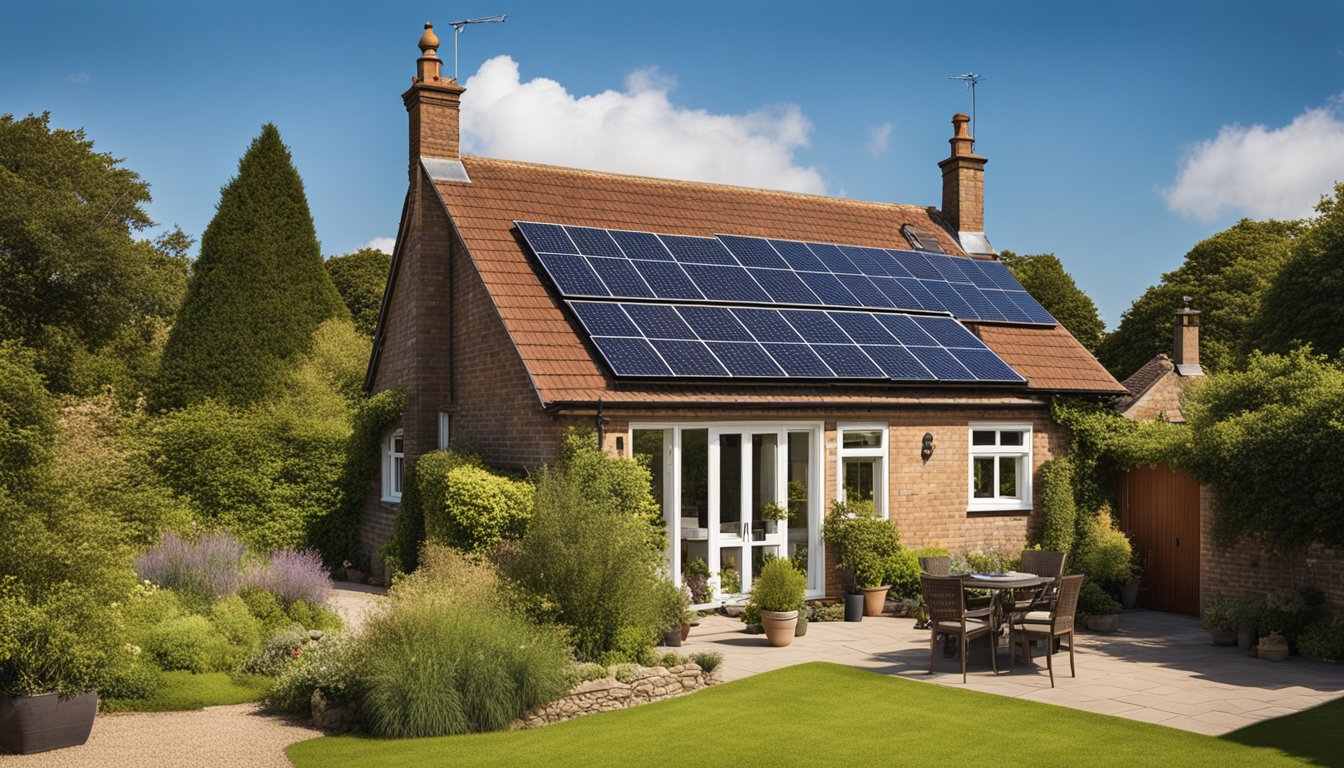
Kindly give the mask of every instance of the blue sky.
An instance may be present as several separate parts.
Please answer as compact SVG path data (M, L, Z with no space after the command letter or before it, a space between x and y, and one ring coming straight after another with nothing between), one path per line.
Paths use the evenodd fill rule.
M423 21L436 21L450 58L448 21L508 12L508 23L469 29L462 41L461 77L479 77L465 97L471 147L483 154L817 191L856 198L937 205L952 112L970 108L969 96L948 74L979 72L977 150L989 158L986 181L987 231L998 249L1057 253L1112 326L1135 296L1178 263L1191 245L1241 218L1300 215L1344 173L1344 4L1325 2L1059 4L985 3L553 3L483 0L458 3L240 2L45 3L11 6L0 29L0 113L51 112L55 126L85 128L100 150L115 154L152 184L154 220L199 236L247 144L267 120L277 123L305 182L324 253L337 254L394 234L405 188L406 126L400 94L409 83ZM636 115L624 128L594 138L584 132L615 115Z

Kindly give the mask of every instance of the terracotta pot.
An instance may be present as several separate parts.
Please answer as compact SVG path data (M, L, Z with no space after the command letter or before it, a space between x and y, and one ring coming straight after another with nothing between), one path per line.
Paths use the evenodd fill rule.
M97 709L97 693L90 691L63 699L54 693L28 696L0 696L0 751L29 754L84 744L89 736Z
M683 642L687 639L690 633L691 628L691 624L683 622L681 625L680 636Z
M798 618L798 611L779 612L762 610L761 614L763 627L768 641L773 647L784 647L790 645L795 635Z
M1221 629L1207 628L1210 634L1214 645L1223 646L1232 646L1237 645L1238 639L1238 632L1234 629Z
M1281 661L1287 658L1289 654L1288 642L1284 636L1276 634L1261 639L1258 646L1258 657L1273 661Z
M1088 628L1094 631L1106 633L1113 632L1118 629L1118 614L1112 614L1108 615L1090 615L1086 617L1086 621Z
M884 610L887 595L890 589L890 585L882 586L863 589L864 597L864 616L881 616Z

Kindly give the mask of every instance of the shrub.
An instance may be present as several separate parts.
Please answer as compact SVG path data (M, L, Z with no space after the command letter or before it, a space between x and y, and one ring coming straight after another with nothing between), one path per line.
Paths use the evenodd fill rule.
M293 603L284 611L290 622L308 629L326 631L343 628L343 621L337 613L325 607L311 605L305 601L299 600Z
M1128 537L1113 525L1109 507L1103 507L1089 523L1086 536L1080 544L1076 553L1077 568L1091 580L1104 585L1114 585L1128 582L1132 577L1132 549Z
M279 674L269 690L266 701L270 708L294 714L308 714L311 710L313 692L320 692L325 700L335 705L346 705L356 702L358 695L358 671L354 645L345 634L326 634L320 639L303 647L298 656L292 663L282 665Z
M921 571L918 560L918 556L913 550L901 549L893 560L893 566L889 576L892 596L899 599L916 599L922 594L922 585L920 579Z
M889 521L878 518L869 505L855 513L856 505L836 501L824 524L824 537L827 545L834 553L838 567L845 571L853 588L861 589L891 584L894 576L900 575L903 565L900 561L900 541L895 528Z
M606 666L590 662L571 664L568 668L568 680L571 688L583 682L605 679L609 674Z
M609 663L637 658L640 651L654 646L665 618L661 613L658 594L663 562L663 539L649 511L658 509L651 496L648 470L634 461L610 457L586 442L576 442L571 434L561 464L540 472L533 515L514 561L507 565L509 575L533 598L529 602L538 617L558 622L568 630L579 660Z
M1244 600L1237 598L1220 595L1214 595L1204 605L1201 616L1203 625L1209 629L1226 631L1238 629L1242 622L1248 617Z
M1312 622L1319 611L1323 596L1311 587L1278 589L1266 595L1257 622L1262 634L1281 633L1291 640L1296 640Z
M1059 457L1044 462L1038 471L1043 521L1036 541L1047 551L1070 552L1074 541L1076 512L1073 487L1073 467L1067 457Z
M145 636L144 651L155 664L166 671L183 670L198 673L213 671L228 671L238 657L225 638L216 632L209 619L198 615L187 615L167 620L149 629Z
M423 567L394 587L389 608L371 619L358 639L360 701L368 729L377 736L402 738L497 730L527 711L550 701L568 691L570 655L557 634L532 623L500 601L498 580L491 568L446 551L429 552Z
M246 605L250 613L261 622L263 635L267 637L289 627L292 622L277 596L270 592L254 588L244 588L237 593L239 597Z
M1337 609L1329 618L1312 623L1298 639L1297 644L1299 653L1309 659L1329 661L1344 661L1344 610Z
M627 684L633 683L637 677L639 672L638 665L631 663L623 663L615 666L612 672L612 677L618 681Z
M1122 608L1121 604L1115 600L1103 589L1093 581L1086 580L1080 590L1078 607L1081 612L1088 615L1110 615L1119 613Z
M249 572L246 578L247 585L275 594L284 606L290 606L297 601L302 601L314 606L324 606L329 598L332 587L331 579L323 567L319 553L313 550L298 551L285 549L273 553L264 565Z
M809 603L805 605L804 610L808 621L815 622L830 622L843 621L844 615L844 606L839 604L833 605L825 605L818 603Z
M959 556L953 556L950 565L951 573L989 573L1014 571L1021 567L1021 553L997 552L989 552L974 550Z
M721 653L709 651L694 652L689 656L689 660L699 666L705 674L710 674L721 665L723 658Z
M774 559L767 563L753 585L750 600L758 606L760 610L779 612L795 611L801 608L806 587L806 577L797 571L788 560Z
M243 664L243 671L250 674L268 676L278 675L284 668L298 657L311 640L310 632L302 627L292 626L270 636L264 641L259 649Z
M484 466L478 456L469 451L456 449L448 451L435 451L423 454L412 464L406 465L403 475L403 492L394 521L391 535L381 554L393 574L412 572L418 565L418 556L426 537L426 495L441 499L445 492L442 483L452 469L459 466ZM358 498L361 505L368 481L358 489ZM374 444L373 462L375 467L381 442ZM382 409L388 416L393 403L389 402ZM405 403L399 392L395 403ZM379 434L379 441L387 433Z
M392 258L390 254L371 248L362 248L351 253L327 258L324 265L360 333L371 337L375 330Z
M426 535L429 539L467 551L484 551L503 539L517 539L523 535L533 502L533 489L530 483L514 480L494 474L479 466L457 465L441 477L432 476L421 463L417 471L425 519Z
M216 602L210 609L210 620L216 632L226 640L233 648L229 669L236 668L240 662L249 657L259 648L263 631L261 620L252 615L246 603L238 595L230 595Z
M50 454L50 447L57 428L57 410L55 401L44 387L43 379L36 369L36 357L31 351L12 341L0 342L0 486L20 487Z
M164 534L159 544L146 552L136 561L136 569L141 578L149 580L159 587L208 600L214 600L235 591L241 582L242 562L246 551L244 546L229 533L222 532L201 534L195 541L185 541L177 533L169 532Z
M67 696L90 690L111 689L134 659L116 613L91 590L69 587L34 600L12 579L0 578L0 691L17 695L55 692Z

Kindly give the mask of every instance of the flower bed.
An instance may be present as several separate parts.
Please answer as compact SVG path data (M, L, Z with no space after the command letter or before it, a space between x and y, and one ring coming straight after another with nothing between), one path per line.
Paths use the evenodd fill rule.
M539 710L510 723L510 730L533 728L573 719L595 713L611 711L683 695L709 686L716 682L714 671L704 672L697 663L689 662L669 667L636 667L632 673L622 668L608 677L579 683L565 696ZM618 674L629 683L617 678Z

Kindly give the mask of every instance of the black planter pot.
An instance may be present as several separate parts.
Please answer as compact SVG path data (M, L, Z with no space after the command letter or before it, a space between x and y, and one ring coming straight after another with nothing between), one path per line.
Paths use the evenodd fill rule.
M0 696L0 751L29 754L84 744L88 739L97 709L97 694L91 691L63 699L55 693L29 696Z
M865 595L862 593L845 595L845 622L857 622L863 619L865 600Z
M663 645L667 647L680 647L682 644L682 633L679 625L678 628L666 632L663 637Z

